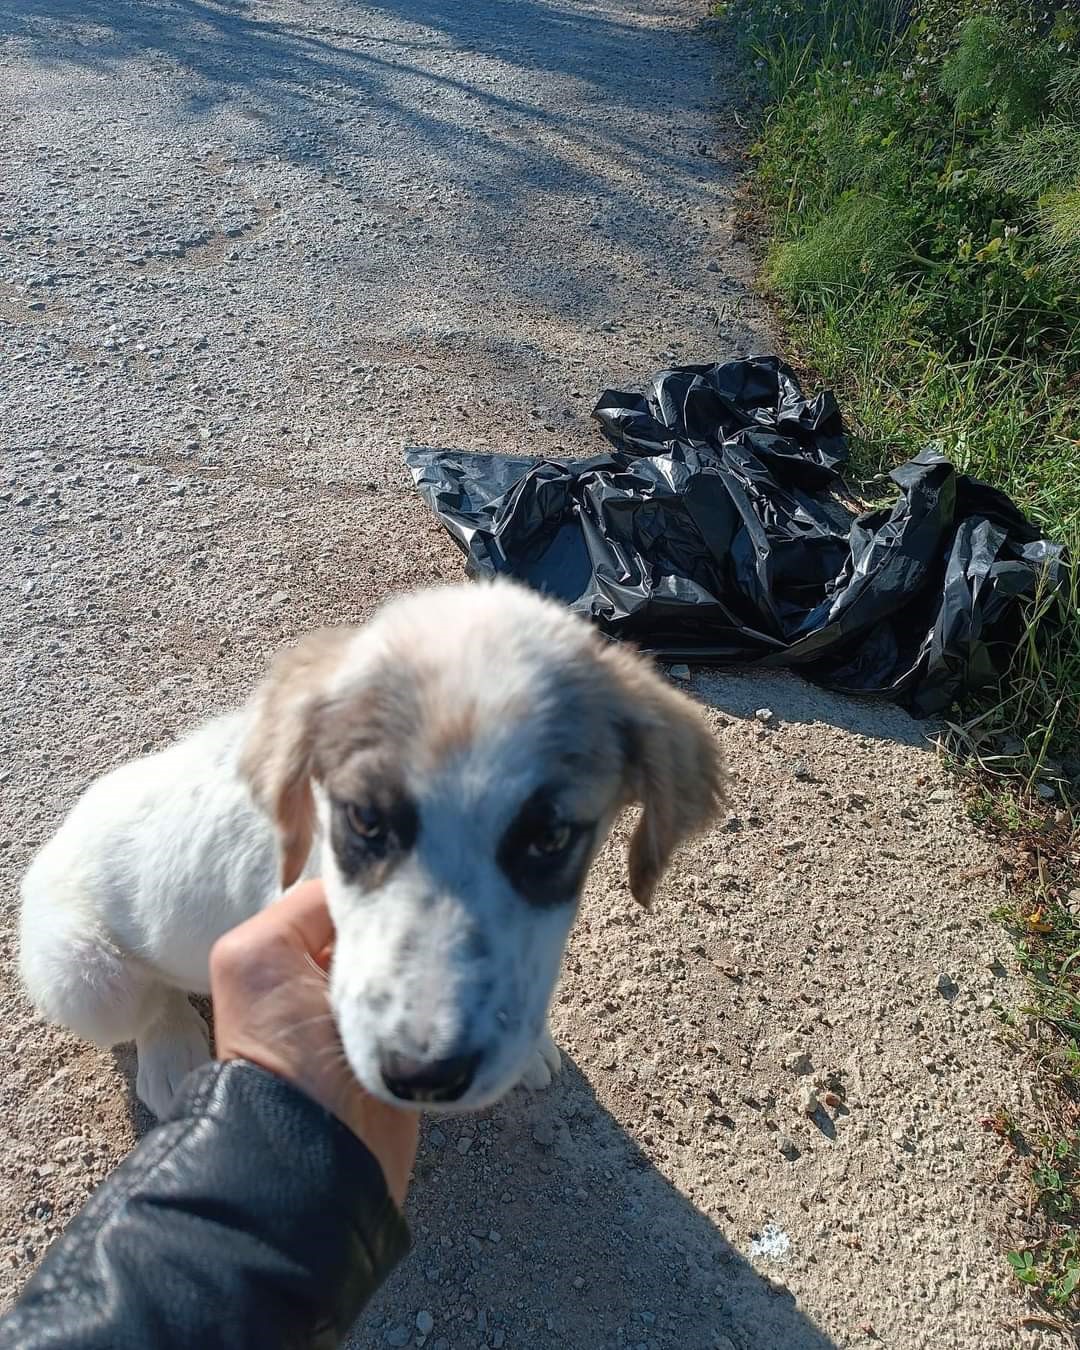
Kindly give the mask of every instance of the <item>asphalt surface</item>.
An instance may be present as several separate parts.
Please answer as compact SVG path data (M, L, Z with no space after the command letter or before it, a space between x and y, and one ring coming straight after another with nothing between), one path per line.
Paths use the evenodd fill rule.
M148 1123L130 1101L131 1057L96 1052L39 1023L18 991L14 967L15 884L30 855L94 776L238 700L282 643L317 625L357 621L402 588L463 575L460 560L413 492L401 458L408 443L556 455L600 446L587 414L604 387L628 388L674 358L708 360L770 346L733 219L739 143L735 64L694 0L641 4L576 0L260 0L0 0L0 903L0 1121L0 1289L10 1298L63 1225ZM993 902L990 885L957 879L983 847L958 825L920 731L894 710L865 711L775 677L771 682L695 683L732 755L742 818L686 858L670 904L645 920L631 913L616 853L607 854L591 890L554 1017L568 1067L545 1098L515 1097L481 1119L427 1131L409 1209L417 1248L358 1327L350 1344L695 1350L824 1350L843 1345L1010 1347L1037 1343L996 1329L1011 1307L989 1230L985 1145L974 1122L985 1101L1024 1090L999 1051L979 1069L989 1001L979 914ZM787 1063L794 1043L809 1045L823 1073L849 1074L852 1127L825 1135L806 1124ZM885 812L854 821L846 789L869 778ZM835 846L806 863L791 852L825 820ZM974 917L947 934L933 925L945 902L964 903ZM907 1146L940 1117L946 1153ZM912 927L877 920L902 891ZM935 984L946 964L961 993L946 1007ZM960 1074L935 1093L929 1056ZM777 709L776 738L753 717L761 702ZM813 777L792 777L795 758L813 759Z

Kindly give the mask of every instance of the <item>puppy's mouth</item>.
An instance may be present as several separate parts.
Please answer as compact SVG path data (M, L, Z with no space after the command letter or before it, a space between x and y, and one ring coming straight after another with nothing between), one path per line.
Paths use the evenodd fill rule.
M400 1109L443 1115L472 1113L487 1108L506 1096L524 1074L528 1056L508 1068L504 1056L475 1052L427 1064L418 1064L395 1054L371 1055L367 1051L362 1059L350 1054L346 1047L346 1056L359 1083L371 1095Z
M427 1107L433 1105L452 1105L466 1098L475 1080L483 1058L482 1051L467 1051L462 1054L427 1062L417 1061L396 1053L383 1053L379 1060L380 1073L384 1086L394 1098L405 1103Z

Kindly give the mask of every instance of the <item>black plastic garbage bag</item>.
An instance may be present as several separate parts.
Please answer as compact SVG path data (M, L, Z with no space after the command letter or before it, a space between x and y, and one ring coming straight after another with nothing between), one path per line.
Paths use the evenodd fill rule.
M626 639L669 660L793 666L815 681L840 690L889 695L922 717L942 710L960 695L992 681L1004 670L1025 626L1026 602L1060 583L1061 547L1044 540L1003 493L958 473L942 456L928 450L891 474L901 493L891 509L856 515L839 473L848 455L839 411L830 393L807 400L791 370L776 358L760 357L723 364L679 367L656 375L646 396L607 391L593 411L614 448L589 459L560 462L417 448L405 454L418 488L465 554L471 576L507 574L560 598L614 638Z

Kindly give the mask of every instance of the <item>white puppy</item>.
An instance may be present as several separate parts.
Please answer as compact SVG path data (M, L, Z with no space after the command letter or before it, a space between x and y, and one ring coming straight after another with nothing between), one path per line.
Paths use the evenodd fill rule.
M715 816L723 785L719 752L696 707L633 652L610 645L561 606L506 582L429 590L389 603L366 627L322 630L282 653L249 703L160 753L119 768L91 786L29 869L22 888L21 970L29 994L45 1016L102 1045L137 1041L139 1097L160 1116L186 1073L208 1057L207 1028L186 993L208 991L208 954L215 939L305 876L322 875L336 932L329 995L349 1063L365 1089L385 1100L460 1111L489 1104L519 1080L543 1087L559 1059L546 1031L546 1013L586 872L620 808L634 801L644 806L629 849L630 890L646 905L675 847Z

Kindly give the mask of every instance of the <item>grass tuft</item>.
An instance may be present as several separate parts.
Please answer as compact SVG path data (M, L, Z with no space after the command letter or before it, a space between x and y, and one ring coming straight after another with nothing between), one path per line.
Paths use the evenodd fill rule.
M852 466L872 495L874 478L932 443L961 469L1009 493L1048 537L1066 545L1065 590L1034 599L1010 668L998 686L952 710L950 746L971 778L971 814L998 837L1010 874L1010 903L1000 916L1015 939L1030 1002L1004 1025L1036 1067L1040 1116L1023 1122L987 1117L1028 1189L1029 1211L1010 1233L1009 1267L1041 1306L1037 1320L1080 1326L1080 832L1075 811L1080 795L1080 449L1080 12L1017 0L734 0L725 6L769 89L755 147L754 211L764 227L763 268L798 359L835 389L852 433Z
M1076 1328L1080 1290L1080 887L1080 856L1076 820L1067 813L1025 810L1013 793L980 785L974 787L970 804L972 818L999 838L1010 877L1012 900L996 915L1013 937L1027 989L1027 1001L1021 1008L1003 1015L1003 1032L1030 1063L1038 1088L1037 1111L1025 1124L1011 1119L1003 1129L1001 1112L984 1121L1006 1144L1005 1171L1027 1191L1027 1202L1009 1220L1007 1262L1019 1282L1068 1326Z
M932 443L964 471L1004 489L1074 560L1080 551L1080 50L1060 16L983 0L929 0L903 7L885 0L733 0L732 10L773 95L756 142L757 193L768 224L763 276L789 314L789 330L800 357L835 388L853 432L853 468L869 480ZM1037 643L1031 630L1001 688L956 710L955 721L1024 746L1022 754L997 756L1030 791L1074 793L1080 768L1080 612L1075 574L1069 561L1061 629ZM1031 607L1032 626L1052 612L1048 601Z

